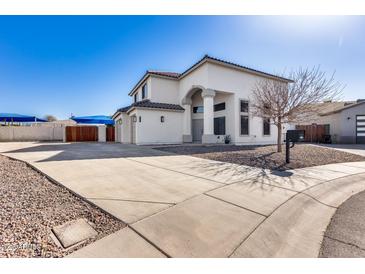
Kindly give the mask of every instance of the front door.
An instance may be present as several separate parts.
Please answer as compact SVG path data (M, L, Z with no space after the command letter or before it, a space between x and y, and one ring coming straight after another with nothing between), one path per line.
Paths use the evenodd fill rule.
M203 128L204 124L204 120L202 119L193 119L192 122L192 136L193 142L202 142Z

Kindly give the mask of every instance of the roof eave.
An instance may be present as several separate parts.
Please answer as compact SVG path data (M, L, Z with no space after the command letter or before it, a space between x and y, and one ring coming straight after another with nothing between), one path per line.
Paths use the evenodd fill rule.
M133 96L134 94L143 83L151 76L165 79L174 80L178 80L179 78L177 77L164 75L160 75L160 74L147 71L144 75L137 83L133 88L128 94L129 96Z
M134 110L142 109L145 110L164 111L179 112L184 112L184 110L175 109L161 108L145 107L137 106L133 106L135 107L131 107L126 113L128 114Z
M283 81L289 83L291 83L295 82L291 79L286 78L271 74L248 68L246 68L237 64L232 63L228 62L205 55L203 58L196 63L181 74L178 79L180 80L207 62L220 65L247 72L248 73L254 74L269 78Z

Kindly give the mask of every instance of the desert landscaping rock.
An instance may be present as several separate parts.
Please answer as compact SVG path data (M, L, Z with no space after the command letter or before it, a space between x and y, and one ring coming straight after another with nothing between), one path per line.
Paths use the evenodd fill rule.
M276 145L260 146L250 146L216 145L176 146L156 147L154 148L161 151L184 155L191 155L197 157L213 160L261 168L284 170L288 169L292 169L323 165L334 163L365 161L365 157L338 150L306 144L296 144L291 150L291 162L288 164L285 163L285 149L284 145L281 153L276 152Z
M68 248L81 242L97 235L97 233L89 223L84 219L78 219L55 227L51 229L64 248Z
M29 167L24 163L0 156L0 191L1 195L0 206L0 257L63 257L76 249L71 249L65 250L54 242L50 236L51 232L51 228L79 218L84 218L88 221L95 224L95 229L98 233L97 237L91 238L75 248L82 247L95 240L99 239L124 227L126 225L92 205L74 195L66 189L49 181L46 177L35 171Z

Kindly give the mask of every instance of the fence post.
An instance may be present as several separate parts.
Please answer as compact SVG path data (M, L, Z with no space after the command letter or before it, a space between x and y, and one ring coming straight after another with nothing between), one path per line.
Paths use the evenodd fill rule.
M106 142L106 126L104 125L98 125L98 142Z

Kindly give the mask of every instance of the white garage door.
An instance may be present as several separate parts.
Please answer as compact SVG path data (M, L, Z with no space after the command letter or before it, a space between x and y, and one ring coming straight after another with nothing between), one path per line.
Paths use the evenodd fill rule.
M365 144L365 115L357 115L356 118L356 143L361 144Z

